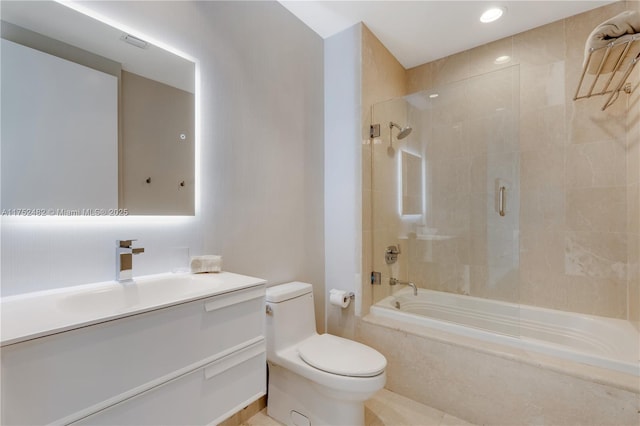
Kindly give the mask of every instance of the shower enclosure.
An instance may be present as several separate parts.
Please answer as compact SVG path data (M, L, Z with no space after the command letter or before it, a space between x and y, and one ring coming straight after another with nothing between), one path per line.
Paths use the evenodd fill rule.
M365 204L370 206L370 211L365 211L365 223L370 219L370 244L365 243L364 250L370 249L373 270L381 273L380 285L373 285L373 304L400 289L401 285L389 286L391 278L413 283L420 288L518 304L520 287L519 279L520 221L519 66L517 65L454 83L375 104L372 111L372 138L364 157L365 167L371 166L371 182L364 182ZM518 305L510 305L511 315L518 318ZM518 327L502 331L508 334L518 334ZM408 127L413 129L408 135L404 129Z

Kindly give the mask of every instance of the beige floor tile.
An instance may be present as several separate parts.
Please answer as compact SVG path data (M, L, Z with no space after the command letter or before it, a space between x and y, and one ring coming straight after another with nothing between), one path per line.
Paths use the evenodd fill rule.
M439 426L472 426L472 424L463 420L448 414L445 414L444 417Z
M373 398L366 402L365 406L380 420L382 425L390 426L391 425L411 425L438 426L443 418L445 413L401 396L385 389L381 389Z
M472 424L433 408L419 403L390 391L383 389L365 403L365 426L472 426ZM283 426L279 422L267 416L265 408L240 426Z
M273 419L267 415L267 409L265 408L253 416L244 423L239 426L283 426L281 423Z

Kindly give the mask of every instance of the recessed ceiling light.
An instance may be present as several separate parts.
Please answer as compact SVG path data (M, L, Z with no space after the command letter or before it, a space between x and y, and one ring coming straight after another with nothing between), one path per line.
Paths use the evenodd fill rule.
M492 22L497 20L501 17L502 17L506 10L506 8L502 7L495 7L487 10L481 15L480 20L481 22L486 23Z
M511 61L511 57L507 55L497 57L494 61L494 63L499 65L507 63Z

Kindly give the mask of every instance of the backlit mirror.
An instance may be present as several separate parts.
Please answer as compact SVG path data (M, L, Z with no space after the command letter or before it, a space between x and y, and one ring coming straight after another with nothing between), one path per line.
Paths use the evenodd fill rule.
M1 54L1 207L4 215L193 215L195 200L195 63L150 43L142 38L122 31L54 1L4 1L0 3L2 39Z
M422 161L421 157L415 155L402 150L402 162L401 166L402 170L402 214L407 215L422 214Z

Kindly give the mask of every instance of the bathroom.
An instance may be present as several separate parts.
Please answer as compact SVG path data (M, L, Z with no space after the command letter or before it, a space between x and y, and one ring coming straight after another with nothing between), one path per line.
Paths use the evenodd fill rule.
M86 7L120 25L190 56L197 64L196 187L194 216L69 217L2 217L2 297L58 289L114 279L114 242L121 238L136 239L146 252L134 259L134 276L146 276L185 266L188 256L215 253L224 257L224 270L261 278L272 284L299 281L312 283L317 330L359 341L379 350L388 360L386 390L475 424L588 424L579 413L589 407L592 424L633 424L624 408L638 401L637 383L617 385L599 375L590 385L581 373L559 374L556 367L536 371L530 364L544 364L537 358L527 363L503 354L501 365L487 351L473 352L463 342L434 340L367 317L372 306L399 289L388 286L389 277L418 281L409 267L414 222L402 222L404 238L377 238L375 223L382 220L385 231L398 223L375 214L397 214L397 201L393 198L390 212L371 209L373 194L371 183L380 164L371 162L374 155L395 165L398 157L387 157L391 120L414 127L414 135L393 143L396 153L420 133L418 123L409 122L410 113L393 118L371 116L407 95L442 88L496 71L518 69L517 131L520 147L519 231L516 239L517 285L508 296L497 286L495 295L483 294L462 267L459 280L443 281L436 290L512 301L552 309L634 321L640 320L638 259L640 158L639 90L624 94L606 111L600 110L604 97L572 101L581 68L585 38L597 24L625 10L640 10L638 1L617 2L417 66L405 69L366 26L358 23L324 40L278 2L92 2ZM453 374L462 364L471 369L493 365L477 378L488 383L482 390ZM346 310L327 304L331 287L355 293L355 299ZM558 406L536 398L541 388L572 394L576 400ZM507 394L529 395L527 419L502 409L524 410L515 402L494 403ZM398 265L386 266L383 254L388 245L400 245ZM382 124L378 143L369 136L370 124ZM381 285L371 285L370 271L382 272ZM508 371L513 381L498 382L496 371ZM513 57L508 64L493 65L494 58L506 55ZM525 387L522 382L543 376L544 380ZM640 69L635 69L630 82L640 81ZM603 395L614 395L611 401L594 403ZM602 203L616 203L611 209L597 210ZM629 149L624 153L611 152L620 145ZM568 250L586 247L579 255ZM467 404L455 402L463 394Z

